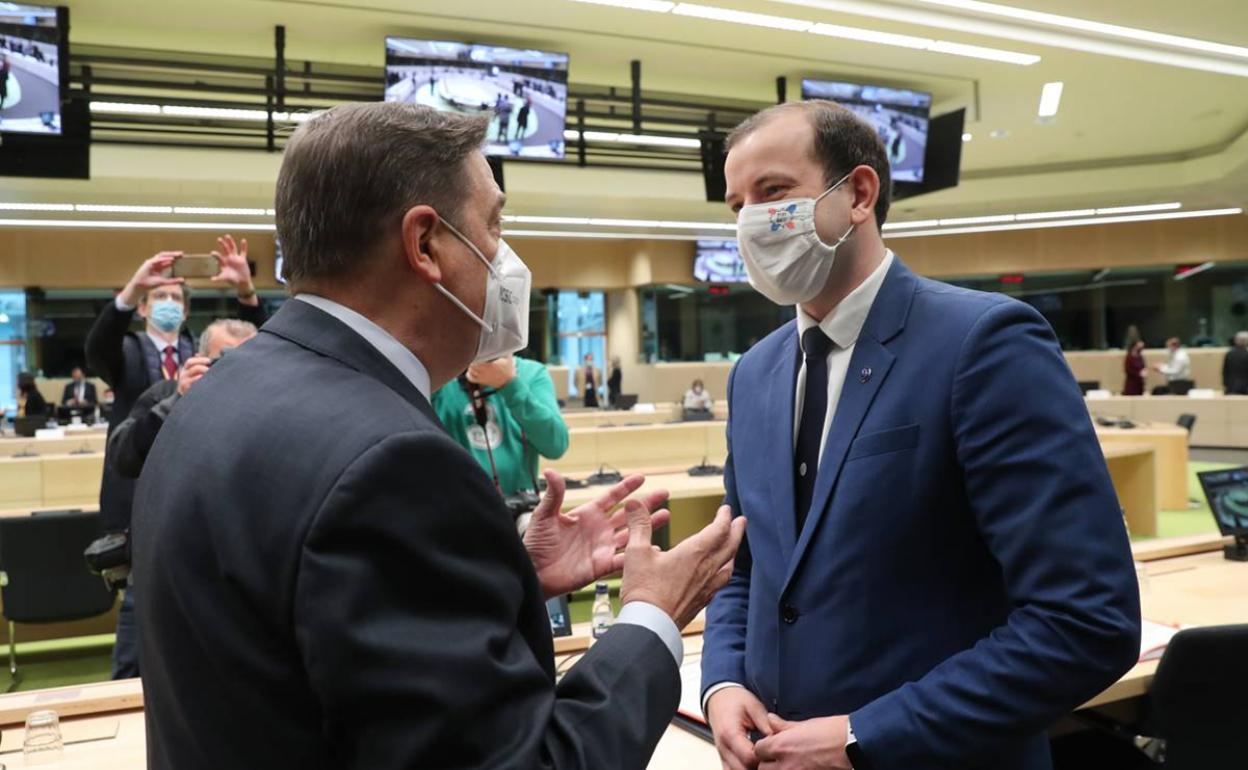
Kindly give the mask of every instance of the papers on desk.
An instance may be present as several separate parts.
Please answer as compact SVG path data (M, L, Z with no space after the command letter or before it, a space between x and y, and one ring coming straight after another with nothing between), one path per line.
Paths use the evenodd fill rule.
M1150 621L1145 619L1141 624L1141 649L1139 663L1161 659L1169 642L1180 629L1179 627Z
M702 724L706 724L701 705L701 661L699 657L692 661L684 663L680 668L681 688L681 696L678 707L678 713L689 719Z

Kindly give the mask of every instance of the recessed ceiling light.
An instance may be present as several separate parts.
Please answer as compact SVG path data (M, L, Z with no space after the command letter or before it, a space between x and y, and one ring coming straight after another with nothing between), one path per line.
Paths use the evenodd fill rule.
M1010 135L1010 131L1007 129L993 129L989 134L989 139L999 139L1008 137Z
M969 132L962 133L962 142L969 142L973 140L973 134Z
M1064 85L1062 81L1048 82L1043 86L1038 109L1038 116L1042 118L1053 118L1058 112L1063 91Z
M695 3L650 2L646 0L572 0L576 2L677 15L793 32L807 32L824 36L1008 63L1025 66L1037 63L1041 59L1037 55L916 36L817 22L811 20L743 11ZM820 6L814 1L794 4Z
M1105 23L975 0L916 0L923 3L942 6L982 14L1022 20L1047 26L1073 30L1203 52L1248 59L1248 48Z

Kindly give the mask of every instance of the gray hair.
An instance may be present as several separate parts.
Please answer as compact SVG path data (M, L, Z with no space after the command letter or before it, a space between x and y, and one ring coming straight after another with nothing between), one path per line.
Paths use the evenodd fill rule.
M277 232L283 247L283 277L291 285L305 279L343 277L415 205L433 206L442 216L455 217L470 191L462 172L468 155L483 148L489 121L488 115L464 115L407 103L356 103L339 105L300 125L287 144L277 182L275 203Z
M1248 346L1248 331L1238 331L1233 338L1236 346L1244 347Z
M208 325L199 336L198 350L201 355L207 355L207 351L210 344L217 332L221 332L226 336L235 340L244 340L249 339L257 334L257 329L253 323L237 319L219 319Z
M891 172L886 149L877 131L868 123L850 110L830 100L813 99L799 102L788 102L769 107L748 118L731 131L725 143L726 152L730 153L737 143L775 117L791 112L800 112L808 116L815 133L813 152L815 158L824 168L824 182L828 186L860 165L870 166L880 179L880 189L874 208L877 227L882 227L887 218L892 194Z

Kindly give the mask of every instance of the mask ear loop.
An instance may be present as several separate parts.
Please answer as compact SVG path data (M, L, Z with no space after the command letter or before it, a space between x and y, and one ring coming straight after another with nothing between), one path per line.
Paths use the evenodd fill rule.
M852 170L843 176L830 187L814 200L816 206L823 198L843 184L853 172ZM849 229L833 244L829 248L836 249L846 241L851 236L854 231L856 226L851 222ZM821 242L816 231L815 238Z
M495 333L496 327L488 324L479 316L471 310L457 297L442 285L441 281L433 284L434 288L455 305L489 334ZM484 263L487 269L496 281L500 280L496 270L475 245L470 242L460 231L443 218L441 222L466 245L470 248L475 255Z

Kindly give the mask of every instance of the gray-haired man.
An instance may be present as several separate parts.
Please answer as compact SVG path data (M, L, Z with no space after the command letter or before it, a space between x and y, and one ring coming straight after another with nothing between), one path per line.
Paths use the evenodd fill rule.
M236 319L222 319L214 322L204 329L199 339L198 354L187 361L176 379L160 380L141 395L125 420L115 428L109 438L106 456L115 469L124 477L137 479L156 437L173 407L225 352L242 344L257 334L256 326L249 322Z

